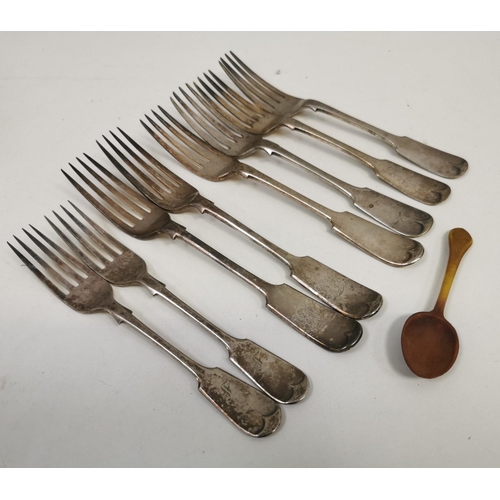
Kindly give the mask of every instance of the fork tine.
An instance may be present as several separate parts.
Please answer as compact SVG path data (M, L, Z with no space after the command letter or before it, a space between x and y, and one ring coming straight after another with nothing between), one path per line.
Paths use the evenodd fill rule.
M114 258L119 255L115 250L109 247L96 235L92 231L72 215L65 207L61 206L64 211L78 227L89 238L86 238L54 211L53 212L56 217L59 221L73 236L81 245L85 247L90 254L96 259L101 266L105 265L105 263L114 260L105 256L98 248L99 248ZM87 263L92 260L87 257L85 253L80 250L78 246L61 231L56 225L51 223L51 225L60 237Z
M155 176L163 185L167 181L177 187L185 184L185 181L172 172L159 161L143 148L127 134L123 130L118 127L118 129L123 136L138 150L143 157L156 167L155 169L149 165L137 155L138 160L151 175ZM112 133L112 134L123 147L128 151L132 151L119 137ZM157 173L161 171L161 176ZM168 184L165 185L170 188Z
M103 137L107 143L120 157L127 164L128 168L126 168L105 148L97 141L96 141L99 147L118 170L141 192L146 194L146 196L153 200L158 200L162 198L161 192L161 188L159 188L156 181L149 176L145 175L143 171L140 169L128 158L112 143L104 136ZM110 132L115 139L119 139L111 132Z
M52 261L52 265L38 255L29 247L16 237L14 236L16 240L36 261L52 278L56 282L58 282L69 291L76 285L67 280L60 271L62 270L73 279L77 284L81 282L82 277L79 275L42 243L27 231L23 229L25 233Z
M61 299L64 300L66 295L60 288L45 275L30 261L20 252L12 245L8 241L7 243L9 246L30 271L34 273L36 277L40 279L53 293ZM23 248L26 247L22 244ZM20 242L17 238L15 239Z
M210 160L210 152L208 149L209 145L203 142L198 138L192 134L166 112L163 108L159 107L160 110L172 121L178 125L180 131L173 127L158 114L154 110L153 113L155 116L175 137L171 136L151 119L147 117L150 122L154 125L156 129L160 131L164 137L168 140L185 156L191 159L191 161L197 164L202 168L204 163Z
M219 63L228 76L233 82L242 92L245 95L253 102L257 101L258 105L268 112L273 112L274 106L267 100L263 98L261 93L257 91L237 72L225 61L220 58Z
M177 102L172 99L173 104L179 112L199 135L210 143L214 140L223 147L227 149L226 141L234 142L235 134L231 132L228 128L224 128L221 122L219 122L212 116L201 106L197 103L182 89L180 89L183 94L198 112L197 113L190 107L174 92L174 96ZM196 96L196 92L189 86L188 87ZM197 96L200 101L202 96Z
M68 202L77 212L83 219L105 238L116 248L122 252L128 248L101 227L82 211L74 204L69 200Z
M141 216L144 213L149 213L153 204L135 190L128 186L90 156L84 153L84 156L97 168L113 182L114 186L108 182L85 164L82 160L78 159L79 163L95 178L99 180L102 184L120 200Z
M109 204L120 214L120 217L108 209L105 205L98 201L96 197L90 194L87 190L82 187L68 174L63 169L62 172L75 188L98 210L102 213L110 220L126 231L136 224L131 219L132 215L120 208L118 205L117 209L112 199ZM86 183L92 185L94 184L89 181L74 167L70 163L70 165L76 172L79 176L83 178ZM108 202L107 195L103 194L104 200ZM95 189L99 195L101 191L97 187Z
M195 83L194 85L203 98L203 99L199 96L196 97L215 113L223 119L224 123L233 123L235 120L247 127L251 127L256 120L255 115L257 114L240 102L233 104L234 99L233 99L223 90L219 87L219 91L220 95L218 94L206 84L203 80L199 78L199 81L203 87L210 95L210 97Z
M262 85L259 80L255 79L245 68L226 54L225 55L227 59L239 73L246 82L257 92L266 97L267 100L271 99L271 100L278 104L280 100L275 94L275 93L268 90L266 86Z
M254 118L256 116L264 116L263 109L254 103L243 97L236 92L231 88L214 73L210 69L209 71L210 76L205 73L203 74L208 81L219 93L223 97L233 105L249 116L250 118Z
M273 86L263 79L249 68L239 57L230 50L230 53L239 66L244 69L249 76L253 78L254 81L258 82L261 86L265 88L270 92L279 96L286 99L288 96L277 88ZM230 59L229 57L226 53L226 58Z
M192 166L199 169L203 169L203 164L196 162L189 157L183 154L178 150L174 148L154 131L142 120L139 120L143 126L154 139L166 150L176 159L182 164L188 166ZM148 116L146 114L146 117L151 124L165 137L166 136L166 132Z

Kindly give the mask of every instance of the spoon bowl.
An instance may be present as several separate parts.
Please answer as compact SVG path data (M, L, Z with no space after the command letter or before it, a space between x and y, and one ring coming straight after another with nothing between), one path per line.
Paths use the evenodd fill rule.
M403 355L408 367L417 375L423 378L436 378L447 372L453 365L457 357L459 349L459 340L456 330L444 317L444 307L455 275L462 257L472 244L472 238L468 232L460 228L450 230L449 237L450 252L447 267L438 299L433 310L428 312L418 312L408 318L403 328L401 340Z

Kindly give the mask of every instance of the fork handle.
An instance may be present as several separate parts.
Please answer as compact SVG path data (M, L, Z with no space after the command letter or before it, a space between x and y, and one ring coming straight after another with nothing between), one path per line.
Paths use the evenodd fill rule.
M239 163L239 172L243 177L253 179L272 188L297 202L331 223L333 230L340 236L370 255L387 264L395 266L405 266L413 263L420 259L423 254L423 248L421 244L406 237L390 231L348 212L339 213L329 209L308 198L248 165Z
M355 319L361 319L369 317L376 313L382 305L382 297L376 292L356 282L314 259L310 257L298 257L287 252L252 230L228 214L208 200L204 198L199 201L199 208L202 213L207 213L231 227L239 231L286 264L290 270L291 277L331 307L348 316Z
M292 118L287 118L283 121L283 125L320 140L351 156L372 169L377 177L399 191L411 198L422 203L430 205L435 205L444 201L449 197L451 190L446 184L408 169L402 166L388 160L380 160L358 150L301 122Z
M258 387L275 400L283 404L291 404L302 400L306 395L309 385L306 375L296 367L257 344L247 339L238 339L226 333L184 302L165 287L165 285L148 274L143 278L142 282L153 295L158 295L179 309L224 344L228 351L230 360L244 372Z
M207 399L229 420L242 431L254 437L262 437L270 434L278 428L282 419L281 409L271 398L239 379L219 368L209 368L201 365L183 353L136 318L131 311L117 302L112 302L106 310L120 323L125 322L147 337L173 357L192 373L198 381L198 391Z
M391 146L399 155L419 166L437 175L451 179L459 177L467 171L468 167L467 161L457 156L442 151L405 136L397 136L369 124L316 100L307 100L304 105L316 112L317 111L330 115L366 131L375 136L381 139Z
M271 141L262 140L261 147L267 152L283 158L316 176L348 197L357 208L393 231L411 237L417 237L426 233L433 224L433 219L429 214L399 201L367 188L358 188L327 173Z
M285 284L279 285L273 285L259 278L229 259L188 232L180 225L175 233L169 228L169 235L173 238L180 238L203 253L253 286L266 296L266 305L267 309L312 341L324 348L337 353L348 349L357 343L362 333L360 325L352 319L342 315L327 306L320 303Z

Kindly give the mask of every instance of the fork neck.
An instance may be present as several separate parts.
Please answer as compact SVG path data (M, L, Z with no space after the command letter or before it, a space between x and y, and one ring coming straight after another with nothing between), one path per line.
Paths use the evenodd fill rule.
M315 112L320 112L332 116L352 125L356 126L385 141L389 142L389 136L392 135L385 131L351 116L343 112L317 100L308 99L304 101L303 106L311 109Z
M137 331L153 341L156 345L164 350L178 361L182 365L187 369L199 380L206 373L206 368L183 353L135 317L131 311L115 301L114 301L107 306L105 310L112 315L119 324L126 323Z
M175 238L179 238L211 258L216 262L236 275L257 289L266 296L268 290L271 285L265 281L248 271L231 260L190 233L184 228L176 233Z

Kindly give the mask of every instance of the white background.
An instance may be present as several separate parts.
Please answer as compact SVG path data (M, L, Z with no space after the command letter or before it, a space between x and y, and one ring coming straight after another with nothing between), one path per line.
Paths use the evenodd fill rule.
M54 236L43 218L69 199L147 260L150 271L178 295L229 333L256 341L306 371L313 385L306 401L285 409L283 426L276 434L260 440L249 438L232 426L197 391L196 381L174 361L126 326L117 326L109 315L81 316L57 300L21 263L5 244L1 245L0 426L0 467L113 467L118 466L199 467L431 467L500 466L499 398L500 344L495 311L498 294L498 135L500 60L500 34L417 33L367 33L9 34L0 35L0 95L1 241L10 241L30 224ZM430 212L435 226L420 240L427 250L422 260L409 268L393 269L369 257L334 235L326 222L264 187L240 178L216 184L197 177L172 160L141 127L138 119L159 104L172 111L170 93L210 69L223 76L217 59L231 49L261 76L290 94L318 99L391 132L409 136L467 159L471 168L463 178L449 181L453 195L439 207L418 205L376 179L372 173L333 149L283 129L272 138L323 169L355 185L366 186ZM181 241L161 239L143 243L117 231L74 190L59 171L85 152L106 163L94 141L119 125L174 171L235 217L294 254L309 255L383 294L383 310L363 324L365 335L352 352L331 354L312 344L266 310L263 296ZM452 227L466 227L475 243L463 260L445 314L457 330L462 344L456 364L448 374L436 380L417 379L406 367L400 349L400 335L405 319L414 312L433 308L448 255L447 234ZM142 289L116 289L116 298L165 337L205 364L219 366L238 376L221 346L175 309ZM293 284L285 267L264 251L215 220L192 212L173 217L190 231L270 282ZM245 161L336 210L354 210L347 200L306 173L261 153ZM305 111L299 118L374 155L393 160L422 172L375 140L330 118Z

